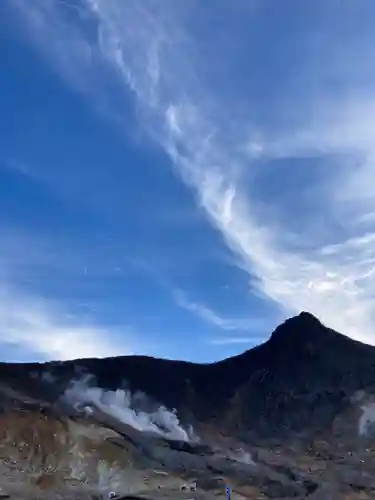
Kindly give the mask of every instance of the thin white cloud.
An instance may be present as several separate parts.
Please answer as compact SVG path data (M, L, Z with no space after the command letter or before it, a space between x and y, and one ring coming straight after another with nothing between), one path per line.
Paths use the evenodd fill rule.
M18 347L17 353L22 353L22 359L37 360L63 360L79 358L112 356L133 353L133 334L130 329L124 329L120 332L114 329L99 326L86 318L76 317L65 305L37 294L32 282L28 282L28 278L32 269L36 266L41 266L42 260L46 263L49 259L49 254L38 239L19 232L1 231L0 264L0 347L9 345ZM3 358L2 361L11 361Z
M255 344L259 344L265 341L267 339L264 337L254 337L250 336L246 337L233 337L230 336L226 337L220 337L212 338L208 339L207 343L213 346L220 346L237 345L246 344L249 348L254 346Z
M88 90L91 75L90 73L91 63L94 57L93 47L88 41L83 39L80 31L76 29L74 19L79 20L84 23L87 19L88 11L84 9L70 8L74 5L62 1L46 2L39 0L35 0L29 9L29 3L22 0L14 0L11 6L15 11L26 15L22 18L23 22L18 27L32 35L33 41L43 53L47 55L53 53L55 57L51 61L55 70L65 77L66 75L78 88ZM49 42L46 44L46 37Z
M210 308L203 304L189 300L189 299L186 293L180 290L175 290L173 295L177 305L184 309L193 313L209 325L216 327L225 331L247 331L262 330L267 331L267 327L270 326L264 318L259 319L250 317L224 318Z
M373 91L361 98L361 88L356 92L342 93L332 100L333 93L327 98L324 87L302 93L296 102L289 96L290 108L299 111L299 120L289 127L287 116L277 130L259 131L244 144L243 138L254 117L248 116L235 123L231 119L231 105L222 100L219 80L215 86L205 90L204 74L211 61L202 55L200 41L189 35L189 24L182 16L179 2L143 2L139 0L86 0L96 18L99 33L98 42L102 56L116 71L126 90L131 88L139 106L140 116L150 134L168 153L180 175L195 191L199 203L212 223L222 234L227 244L239 258L239 264L257 284L259 293L283 307L287 314L306 309L316 314L327 324L360 340L375 344L375 285L372 235L375 231L371 216L375 211L373 180L375 172L373 140L375 128L372 110L375 97ZM287 246L284 238L291 228L263 215L257 199L249 197L246 187L247 174L253 160L260 157L305 157L332 154L339 156L332 166L335 170L329 177L322 179L324 190L317 191L327 223L339 222L343 231L330 234L329 246L313 233L316 239L307 252L302 242L294 248ZM61 38L66 27L62 18L57 15L53 18L54 32L40 28L39 35L57 60L69 52ZM356 59L355 72L362 70L357 60L366 61L366 46L357 45L358 55L353 47L351 60L345 61L340 53L340 64L334 64L325 51L324 67L341 68L334 77L345 79L348 88L351 84L350 64ZM317 70L315 58L311 68L305 67L303 82L308 81L309 74L316 81ZM23 3L23 10L29 18L34 8L31 3ZM336 47L330 51L333 58L339 56ZM360 164L352 159L358 155L364 159ZM306 220L306 232L308 236L310 220ZM88 42L82 33L82 45ZM361 79L354 76L353 85ZM345 15L344 9L340 9L339 16ZM363 228L364 217L369 227Z
M115 356L130 353L125 339L123 342L115 341L112 331L85 323L76 318L70 318L65 311L45 299L32 296L26 296L1 284L0 289L0 323L1 339L8 344L19 345L24 351L32 353L31 360L35 360L35 355L39 356L39 360L65 360L79 358Z

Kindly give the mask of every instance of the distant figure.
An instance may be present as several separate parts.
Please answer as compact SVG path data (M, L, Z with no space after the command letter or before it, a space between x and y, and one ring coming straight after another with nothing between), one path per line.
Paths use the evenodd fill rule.
M231 500L231 489L229 485L228 484L225 488L225 492L226 500Z

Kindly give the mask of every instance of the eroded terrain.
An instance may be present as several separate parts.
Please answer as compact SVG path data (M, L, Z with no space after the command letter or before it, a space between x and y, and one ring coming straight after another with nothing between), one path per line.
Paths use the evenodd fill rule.
M37 365L0 365L0 455L1 493L13 499L40 498L82 499L123 498L205 500L225 498L225 488L230 487L232 499L271 499L350 500L375 498L375 442L374 435L375 409L375 348L356 343L326 328L310 315L304 314L280 326L267 343L234 358L206 366L141 357L118 358ZM92 370L97 385L87 385L85 377ZM332 354L340 351L340 357L333 362ZM298 331L304 331L304 340L299 340ZM83 382L71 383L81 378Z
M325 434L309 443L297 439L289 444L256 446L242 444L241 449L237 440L217 439L217 445L209 444L204 444L204 438L198 443L177 442L136 430L99 411L95 411L89 417L59 415L57 408L10 410L0 416L0 457L2 493L17 498L107 498L112 491L118 496L136 496L148 498L167 498L196 499L225 498L225 486L230 485L233 498L259 499L263 498L286 499L292 498L327 499L332 498L363 499L375 497L375 457L372 440L369 436L358 437L358 419L353 417L358 409L357 405L338 418ZM336 441L339 430L346 433L346 440Z

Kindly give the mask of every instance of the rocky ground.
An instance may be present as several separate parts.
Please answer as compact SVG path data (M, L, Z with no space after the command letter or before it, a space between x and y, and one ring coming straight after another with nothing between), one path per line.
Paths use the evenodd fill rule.
M15 499L92 499L115 498L205 500L225 498L225 488L230 486L232 499L271 499L348 500L375 498L375 442L373 431L375 416L375 349L360 345L328 329L309 316L304 315L276 329L268 344L216 365L204 366L134 357L120 360L89 360L86 364L108 387L125 372L132 386L144 389L146 378L154 403L143 402L143 412L154 411L156 398L162 396L184 416L183 425L193 422L194 432L187 440L168 437L167 433L141 430L120 418L121 414L109 410L114 403L107 401L107 406L76 407L60 397L83 363L42 365L0 365L0 497ZM306 342L296 341L298 327L306 334ZM333 353L340 353L342 361L332 361ZM298 363L290 363L298 352Z
M188 443L172 441L136 430L99 411L89 417L63 416L53 408L39 410L30 408L26 410L10 410L0 417L1 438L0 453L1 475L1 493L12 498L108 498L112 491L119 497L155 499L163 498L200 499L225 498L225 486L230 485L233 499L300 499L323 500L375 498L375 455L370 437L335 444L334 435L341 423L335 422L336 428L309 443L298 439L287 444L254 446L233 440L217 441L216 446L211 442ZM353 422L353 434L359 422Z

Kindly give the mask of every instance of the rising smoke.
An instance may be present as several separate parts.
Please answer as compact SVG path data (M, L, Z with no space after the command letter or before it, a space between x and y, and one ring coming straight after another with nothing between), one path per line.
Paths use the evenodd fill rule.
M246 451L241 448L238 449L234 451L229 451L228 455L230 459L243 464L255 466L256 465L250 452Z
M156 433L169 439L186 441L197 440L191 427L186 431L181 424L175 410L170 410L162 405L158 405L156 410L148 412L140 408L140 402L151 401L146 395L140 392L132 393L131 391L122 389L110 390L106 390L93 384L94 380L92 376L86 376L78 380L73 381L69 388L67 388L63 396L64 402L69 404L77 410L87 415L94 412L95 408L140 431Z
M359 420L358 431L360 436L365 436L374 432L375 428L375 403L370 403L361 406L362 414Z

